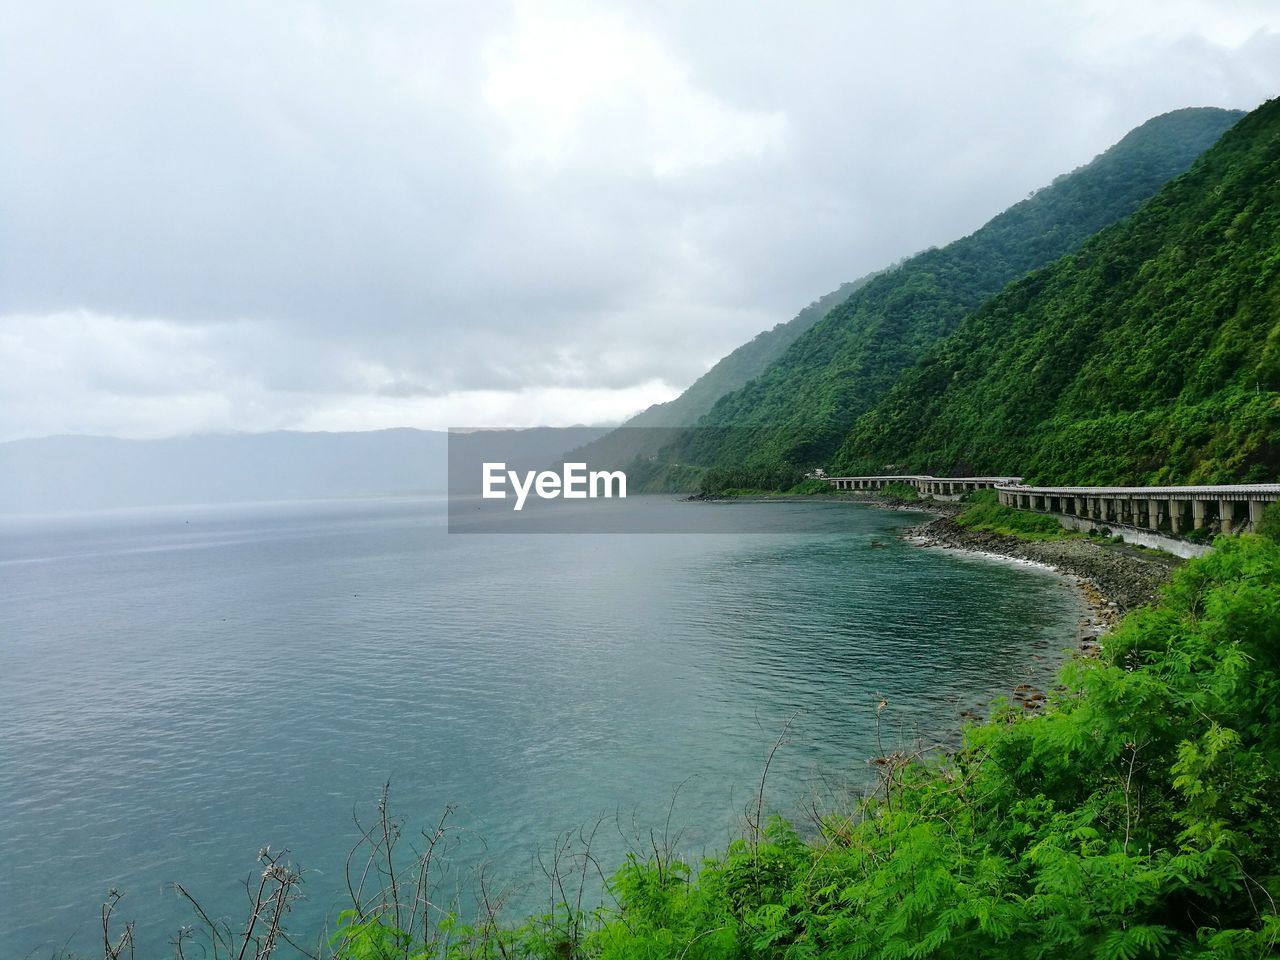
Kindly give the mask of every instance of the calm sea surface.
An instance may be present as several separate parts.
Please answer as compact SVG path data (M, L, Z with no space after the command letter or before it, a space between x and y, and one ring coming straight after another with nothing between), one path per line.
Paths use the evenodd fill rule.
M126 893L118 914L138 921L139 956L170 956L169 937L192 916L170 887L179 880L215 915L243 917L245 880L261 846L287 847L308 878L290 928L316 932L343 902L343 861L357 836L351 815L371 816L384 781L409 835L434 824L448 804L460 829L444 881L470 890L482 864L519 912L543 905L547 884L539 866L565 832L600 822L593 849L605 863L615 864L638 835L667 831L691 854L714 849L740 828L771 746L791 721L767 782L769 807L791 813L865 782L875 743L875 704L884 695L884 745L955 735L960 711L1050 668L1073 638L1084 608L1063 580L1047 572L906 545L895 536L918 517L837 503L703 505L634 497L624 506L668 529L673 511L696 511L732 532L745 510L770 511L764 533L449 536L441 499L191 508L61 518L0 520L0 929L8 956L48 957L61 948L93 952L100 904L109 887Z

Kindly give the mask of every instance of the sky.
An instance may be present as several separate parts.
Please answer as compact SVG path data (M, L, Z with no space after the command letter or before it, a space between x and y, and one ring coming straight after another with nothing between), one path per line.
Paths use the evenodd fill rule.
M1087 161L1151 116L1186 106L1254 107L1280 92L1280 4L1272 2L830 2L391 2L190 4L0 0L0 440L71 432L145 438L207 432L555 425L614 422L680 392L725 353L846 281L967 233L1041 185Z

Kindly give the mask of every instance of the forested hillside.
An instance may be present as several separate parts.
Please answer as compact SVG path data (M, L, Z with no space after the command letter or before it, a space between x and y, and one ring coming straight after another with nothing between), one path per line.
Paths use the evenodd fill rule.
M899 267L873 279L796 340L759 378L720 399L699 427L734 427L730 431L696 430L683 435L668 458L709 467L770 467L789 462L801 466L828 463L857 419L884 396L899 375L978 306L1008 283L1072 250L1095 232L1129 215L1171 178L1181 173L1240 116L1239 112L1208 108L1179 110L1147 121L1094 160L1010 208L968 237L910 258Z
M888 464L939 473L1014 471L1036 481L1093 483L1275 480L1280 461L1280 99L1267 103L1240 122L1184 176L1171 183L1131 218L1102 232L1076 253L1012 286L965 320L955 334L929 352L853 430L832 466L853 472L878 471Z

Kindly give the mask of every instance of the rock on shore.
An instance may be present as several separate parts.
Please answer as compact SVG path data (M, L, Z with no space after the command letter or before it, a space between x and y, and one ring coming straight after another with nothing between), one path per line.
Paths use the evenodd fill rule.
M1082 539L1030 541L999 534L974 531L958 524L949 516L940 516L913 529L907 536L928 545L988 553L1009 558L1042 564L1078 578L1096 591L1098 604L1119 615L1155 599L1160 585L1168 579L1180 560L1169 555L1141 552L1131 547L1099 543Z

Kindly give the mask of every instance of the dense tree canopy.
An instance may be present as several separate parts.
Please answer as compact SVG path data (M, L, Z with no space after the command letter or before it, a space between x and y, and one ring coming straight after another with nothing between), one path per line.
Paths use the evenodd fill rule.
M1280 470L1280 101L1271 101L1240 122L1185 175L1172 182L1132 217L1102 232L1077 252L1011 286L965 319L954 334L932 348L849 434L833 465L852 472L874 471L888 462L935 473L1014 471L1034 480L1087 483L1189 482L1274 479Z

